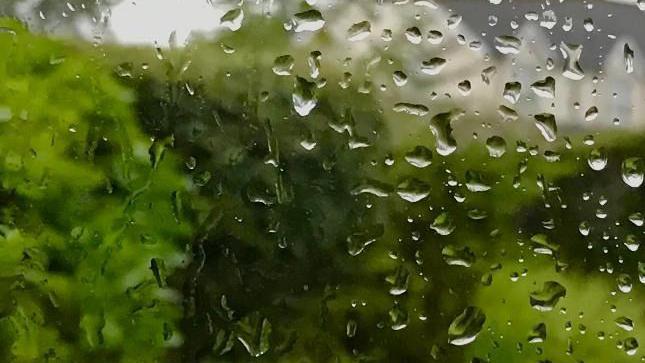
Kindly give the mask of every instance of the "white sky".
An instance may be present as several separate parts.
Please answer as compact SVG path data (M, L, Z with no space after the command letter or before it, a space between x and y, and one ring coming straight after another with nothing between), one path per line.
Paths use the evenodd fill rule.
M172 31L176 31L177 40L178 44L183 44L191 31L199 31L206 32L219 28L219 19L223 15L223 11L212 6L205 0L142 0L130 1L126 0L112 7L112 15L110 19L110 30L119 43L142 44L158 42L162 46L167 44L168 38Z

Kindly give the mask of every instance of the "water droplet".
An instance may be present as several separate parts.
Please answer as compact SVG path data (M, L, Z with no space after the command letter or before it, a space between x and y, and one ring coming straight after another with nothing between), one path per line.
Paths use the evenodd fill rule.
M628 74L633 73L634 69L634 52L629 46L629 44L625 43L624 46L624 59L626 71Z
M275 74L281 76L286 76L290 75L294 65L295 60L294 60L293 56L289 55L283 55L278 57L274 61L273 67L272 69Z
M228 11L220 18L220 25L227 27L230 31L236 31L241 28L244 16L244 11L240 8L236 8Z
M472 192L484 192L490 190L491 186L485 182L483 177L481 173L473 170L467 170L465 175L466 185L468 190Z
M435 218L431 226L431 230L432 229L440 235L446 236L451 234L454 230L456 228L451 217L447 212L443 212Z
M645 223L645 216L640 212L637 212L630 214L631 215L627 218L631 221L630 222L636 226L643 226Z
M585 121L592 121L596 119L598 115L599 111L597 107L595 106L591 106L585 113Z
M410 274L408 270L401 264L394 272L394 273L386 277L386 280L390 285L389 293L392 295L397 296L401 295L407 292Z
M621 172L623 181L630 187L637 188L641 186L644 180L644 167L645 167L643 159L636 157L632 157L624 160L621 166Z
M521 87L522 89L521 83L517 82L509 82L504 85L506 86L505 87L503 93L503 97L509 102L515 104L519 99L521 91Z
M631 292L633 286L632 281L632 279L630 275L623 273L622 273L618 275L617 280L617 284L620 291L624 293L628 293Z
M422 200L428 196L430 192L430 185L425 182L415 178L407 178L400 183L397 187L397 193L402 199L412 203L415 203Z
M452 245L446 245L441 252L444 260L448 265L455 266L471 267L475 263L476 259L475 254L467 246L461 247L456 247Z
M494 158L501 158L506 152L506 147L507 147L505 139L499 136L491 136L486 141L486 145L489 155Z
M540 323L535 326L532 329L527 339L528 342L533 344L538 343L543 343L546 339L546 333L547 335L546 326L544 323Z
M452 135L452 129L451 122L464 115L464 111L458 109L453 111L437 114L432 118L429 125L432 132L435 137L436 142L435 145L436 150L440 155L445 156L449 155L455 151L457 147L456 141Z
M534 115L535 120L535 124L538 129L546 141L551 142L555 141L557 137L557 127L555 117L553 114L547 113L543 113Z
M544 234L536 234L532 236L530 240L531 242L533 252L538 254L553 255L558 251L559 245L551 240L549 236Z
M632 356L634 356L638 350L639 344L638 345L638 340L634 337L627 337L622 343L623 349L627 355Z
M347 39L350 41L359 41L365 39L370 35L371 31L371 23L368 21L361 21L350 26L347 32Z
M431 150L424 146L419 145L412 150L406 153L404 158L409 164L418 168L424 168L432 164L432 154Z
M312 32L322 29L325 24L325 20L323 18L321 13L318 10L313 9L301 12L294 15L288 28L292 28L294 32L298 33L307 31Z
M400 103L396 103L393 108L393 111L399 113L405 113L410 115L419 116L425 116L429 111L428 107L421 104L415 104L402 102Z
M591 151L587 160L590 168L596 171L600 171L604 169L607 165L608 161L607 155L603 147L598 147L600 148L595 148Z
M242 318L237 324L237 337L249 354L253 357L259 357L268 352L270 348L270 340L272 329L271 323L265 318L261 317L259 313L255 312L249 316Z
M377 238L381 237L384 232L384 224L377 224L369 227L363 231L353 233L346 238L347 245L347 249L350 256L357 256L363 252L365 248L375 242Z
M495 38L495 47L500 53L505 54L518 54L522 45L521 41L517 37L509 35L502 35Z
M541 311L548 311L552 310L560 299L566 296L566 289L562 285L555 281L546 281L540 290L537 290L530 293L530 305L535 309Z
M397 304L389 311L390 323L391 329L396 331L401 330L407 327L408 323L408 315L406 311Z
M482 310L474 306L469 306L452 321L448 329L449 343L458 346L466 345L474 341L482 329L486 319L486 317Z
M444 58L436 57L427 60L422 62L421 71L426 74L431 75L436 75L440 73L445 66L447 62Z
M536 81L530 86L533 91L537 96L545 98L552 99L555 97L555 85L556 83L553 77L548 76L544 80Z
M411 43L417 45L415 44L420 44L422 40L422 34L418 27L410 27L405 30L404 34L407 40Z
M518 113L515 110L503 105L500 105L497 110L502 119L502 121L507 122L511 122L516 121L519 117Z
M443 40L444 36L443 37L443 33L437 30L430 30L427 35L427 38L428 42L434 45L440 44Z
M568 44L561 41L560 48L562 55L566 62L563 68L562 74L563 76L572 80L580 80L584 78L584 72L580 65L580 59L583 47L580 45Z
M350 192L352 195L369 194L379 197L385 197L389 196L393 188L389 185L385 183L380 182L376 180L366 179L354 187Z
M322 53L319 51L311 51L307 59L307 63L309 68L310 78L314 79L318 78L320 74L320 64L322 56Z
M297 76L292 96L292 100L294 109L298 115L302 116L306 116L316 107L317 101L315 90L317 87L315 82L310 82L305 79Z
M393 74L393 80L396 85L400 87L404 86L407 82L408 81L408 77L404 72L400 71L395 71Z
M615 319L615 321L616 325L622 329L626 331L632 331L634 327L633 321L627 317L623 316L621 316Z

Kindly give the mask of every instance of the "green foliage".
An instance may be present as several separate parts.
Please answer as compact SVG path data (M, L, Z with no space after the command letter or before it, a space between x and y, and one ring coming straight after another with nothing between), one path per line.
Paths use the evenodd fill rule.
M169 141L158 140L153 143L138 130L130 105L132 93L117 84L99 63L59 43L32 35L16 21L2 20L0 68L0 114L0 172L2 204L1 275L3 288L1 328L4 358L19 361L59 360L64 362L96 359L114 361L153 361L163 356L165 349L182 344L182 337L175 327L181 313L181 296L168 287L167 275L187 262L183 247L190 236L190 227L176 208L188 185L171 154L164 154Z

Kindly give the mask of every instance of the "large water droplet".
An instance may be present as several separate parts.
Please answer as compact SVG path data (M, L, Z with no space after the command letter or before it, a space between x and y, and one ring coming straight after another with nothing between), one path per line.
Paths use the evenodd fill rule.
M505 54L518 54L522 45L521 41L517 37L509 35L502 35L495 38L495 47L500 53Z
M624 46L624 59L626 71L628 74L633 73L634 69L634 52L629 46L629 44L625 43Z
M504 89L503 94L504 99L505 99L509 102L515 104L519 99L521 91L521 83L517 82L507 82Z
M532 84L531 88L536 95L540 97L552 99L555 97L555 88L556 82L553 77L548 76L543 80L537 81Z
M440 235L446 236L451 234L454 230L456 228L451 217L447 212L443 212L435 218L431 226L431 230L432 229Z
M474 262L475 264L476 257L474 253L466 246L462 247L458 247L451 245L446 245L442 250L442 256L445 262L449 265L456 266L471 267Z
M567 78L574 80L580 80L584 78L584 72L581 67L580 63L580 59L583 47L580 45L568 44L561 41L560 48L562 55L566 62L563 68L562 75Z
M236 31L241 28L244 15L244 11L240 8L236 8L228 11L220 18L220 25L224 26L233 31Z
M315 94L316 84L315 82L310 82L305 79L297 76L292 97L293 105L296 112L301 116L307 116L315 107L317 103L317 99Z
M608 161L607 155L603 147L599 147L594 149L591 151L587 160L590 168L596 171L600 171L604 169L607 165Z
M418 168L424 168L432 164L432 154L431 150L424 146L419 145L412 150L406 153L404 158L409 164L414 166Z
M318 10L313 9L295 14L291 20L290 26L294 32L302 32L309 31L311 32L319 30L324 27L325 21L323 18L321 13Z
M530 305L535 309L541 311L549 311L553 309L557 303L561 298L566 296L566 289L562 285L555 281L546 281L540 290L537 290L530 293Z
M275 74L281 76L286 76L290 75L294 65L295 60L294 60L293 56L289 55L283 55L276 58L273 65L272 69Z
M635 188L640 187L644 180L644 171L645 163L642 158L636 157L632 157L624 160L621 166L621 173L623 181L629 186Z
M371 31L371 23L368 21L361 21L350 26L347 32L347 39L350 41L359 41L365 39L370 35Z
M445 66L447 62L444 58L435 57L423 62L422 63L421 71L426 74L431 75L436 75L440 73Z
M486 319L486 317L482 310L474 306L469 306L452 321L448 329L449 343L458 346L466 345L474 341L482 329Z
M451 122L464 115L464 111L459 109L453 111L437 114L432 118L429 125L432 132L435 137L436 142L435 145L436 151L441 155L445 156L449 155L455 151L457 147L456 141L452 135L452 129Z
M555 117L553 114L547 113L543 113L534 115L535 120L535 124L538 129L546 141L551 142L555 141L557 137L557 127Z
M507 147L505 139L499 136L491 136L486 141L486 147L490 156L494 158L499 158L503 156L506 152L506 147Z
M430 185L425 182L415 178L407 178L400 183L397 187L397 194L403 199L409 202L415 203L422 200L428 196L430 192Z
M421 104L417 104L401 102L395 104L392 111L399 113L405 113L410 115L419 116L425 116L429 111L428 107Z

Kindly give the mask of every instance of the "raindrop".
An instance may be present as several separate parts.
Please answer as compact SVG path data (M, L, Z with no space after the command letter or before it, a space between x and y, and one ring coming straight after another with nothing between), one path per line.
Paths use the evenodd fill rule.
M486 319L486 317L482 310L474 306L469 306L452 321L448 329L449 344L460 346L466 345L474 341L482 329Z
M323 18L321 13L314 9L309 10L298 13L295 14L288 25L288 29L293 29L293 31L297 33L306 31L313 32L322 29L325 24L325 20Z
M431 226L431 230L432 229L440 235L444 236L449 235L453 232L456 227L455 226L451 217L447 212L443 212L435 218Z
M347 39L350 41L359 41L365 39L370 35L371 31L371 23L368 21L361 21L350 26L347 32Z
M467 170L465 176L467 189L472 192L484 192L490 190L491 186L485 182L483 176L479 172L471 170Z
M307 116L315 107L317 103L317 99L315 94L316 84L315 82L310 82L305 79L297 76L292 97L293 106L298 115L303 116Z
M294 58L290 55L284 55L277 57L274 61L273 67L272 69L275 74L281 76L286 76L291 75L291 72L294 66L294 62L295 62Z
M595 106L591 106L585 113L585 121L592 121L596 119L598 115L599 111L597 107Z
M556 140L557 136L557 127L555 117L553 114L547 113L543 113L534 115L535 120L535 124L538 129L541 133L544 138L547 142L552 142Z
M624 183L633 188L637 188L641 186L644 180L644 163L642 158L636 157L632 157L624 160L621 166L621 173Z
M244 16L244 11L240 8L236 8L230 10L223 15L220 19L220 25L227 27L230 31L236 31L241 28Z
M457 147L456 141L452 135L452 129L451 122L464 115L464 111L458 109L453 111L437 114L431 119L429 125L432 132L435 137L436 142L435 145L436 150L440 155L445 156L449 155L455 151Z
M422 200L428 196L430 192L430 185L427 183L415 178L409 178L402 181L397 187L397 194L403 199L409 202L414 203Z
M536 81L530 86L532 90L537 96L545 98L552 99L555 97L555 78L548 76L544 80Z
M436 30L430 30L427 35L427 39L429 43L436 45L441 43L443 40L443 35L440 31Z
M429 111L428 107L421 104L406 103L405 102L394 104L393 111L399 113L405 113L410 115L419 116L425 116Z
M599 147L601 148L596 148L591 151L587 160L590 168L596 171L602 171L606 166L608 161L606 153L604 147Z
M421 71L426 74L431 75L436 75L440 73L445 66L447 62L444 58L435 57L423 62L422 63Z
M553 309L557 303L561 298L566 296L566 289L562 285L555 281L546 281L540 290L537 290L530 293L530 305L535 309L541 311L549 311Z
M624 293L628 293L631 292L633 286L632 281L632 279L630 275L623 273L622 273L618 275L617 280L617 284L620 291Z
M490 156L494 158L499 158L503 156L506 152L506 147L507 147L505 139L499 136L492 136L486 140L486 147Z
M400 87L404 86L407 82L408 81L408 77L404 72L400 71L395 71L393 74L393 80L396 85Z
M634 328L634 324L632 320L624 316L621 316L615 319L615 321L616 325L622 329L626 331L632 331Z
M561 42L560 46L560 50L562 55L566 62L563 68L562 74L563 76L572 80L580 80L584 78L584 72L581 67L579 63L583 47L581 45L577 45Z
M505 54L517 54L520 52L520 48L522 44L520 40L517 37L509 35L502 35L495 38L495 47L500 53Z
M624 45L624 59L626 71L628 74L633 73L634 69L634 52L629 46L626 42Z
M522 87L520 82L507 82L505 85L503 93L503 97L509 102L515 104L519 99Z
M455 266L471 267L475 262L476 258L474 253L467 246L461 247L456 247L452 245L448 245L443 248L441 252L444 260L448 265Z
M419 145L412 150L406 153L404 158L409 164L418 168L424 168L432 164L432 154L431 150L424 146Z
M402 265L399 265L394 273L386 277L386 281L390 286L389 293L394 296L398 296L403 294L407 292L410 274L408 270Z
M551 240L550 237L544 234L537 234L532 236L530 240L531 242L533 252L539 254L550 255L554 255L559 249L559 245Z
M406 29L404 34L406 38L410 43L415 44L420 44L422 40L422 34L418 27L411 27L407 29Z
M547 335L546 326L544 323L540 323L535 326L532 329L527 339L528 342L533 344L538 343L543 343L546 339L546 333Z

